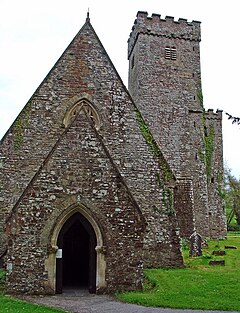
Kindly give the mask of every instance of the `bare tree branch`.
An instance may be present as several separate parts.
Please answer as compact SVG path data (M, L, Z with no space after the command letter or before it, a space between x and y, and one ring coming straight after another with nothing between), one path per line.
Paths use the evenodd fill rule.
M228 117L229 120L232 120L232 124L235 124L240 125L240 118L239 117L235 117L230 114L226 112L225 113Z

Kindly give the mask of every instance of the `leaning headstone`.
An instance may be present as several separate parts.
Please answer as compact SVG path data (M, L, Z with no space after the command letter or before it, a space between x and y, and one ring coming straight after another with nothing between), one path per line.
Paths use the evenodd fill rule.
M191 235L189 239L190 239L190 245L189 256L193 257L197 257L202 255L202 239L201 235L194 231L192 235Z

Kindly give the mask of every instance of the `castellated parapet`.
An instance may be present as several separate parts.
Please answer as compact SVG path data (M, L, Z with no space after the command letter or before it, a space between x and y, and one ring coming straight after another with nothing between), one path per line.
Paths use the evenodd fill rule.
M180 18L175 22L174 17L166 16L165 19L161 19L161 15L157 14L153 14L150 18L147 12L138 11L137 17L132 28L132 32L130 34L128 49L128 59L130 56L132 51L139 33L144 33L155 36L162 36L168 38L175 38L193 41L201 41L200 26L201 22L197 21L188 22L187 19Z
M218 108L215 113L213 109L208 109L205 113L206 118L208 119L217 120L221 120L222 122L222 110L218 110Z

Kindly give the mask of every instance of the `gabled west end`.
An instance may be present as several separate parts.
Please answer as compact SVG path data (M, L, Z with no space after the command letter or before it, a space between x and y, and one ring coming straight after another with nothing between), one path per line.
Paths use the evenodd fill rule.
M91 292L113 292L117 290L134 290L142 288L143 267L165 267L182 266L178 225L174 209L174 195L175 177L151 131L151 124L146 122L137 102L133 102L91 25L88 17L85 24L31 98L1 141L1 210L0 233L2 252L6 251L5 262L7 270L7 284L8 292L17 293L51 293L62 292L69 284L86 288Z

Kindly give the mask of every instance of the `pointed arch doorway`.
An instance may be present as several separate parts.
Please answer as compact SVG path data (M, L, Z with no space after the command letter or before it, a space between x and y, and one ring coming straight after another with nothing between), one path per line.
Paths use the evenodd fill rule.
M90 222L79 212L75 212L64 224L61 229L58 236L57 243L58 249L62 252L60 258L56 258L56 293L62 293L66 288L77 289L81 288L88 289L90 293L96 293L96 250L97 240L95 232Z

